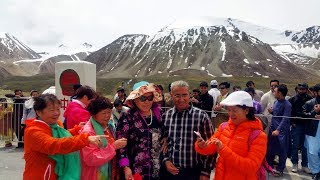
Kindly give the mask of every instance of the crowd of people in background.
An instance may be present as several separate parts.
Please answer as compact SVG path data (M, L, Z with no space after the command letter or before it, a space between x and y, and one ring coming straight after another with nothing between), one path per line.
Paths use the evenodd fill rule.
M186 81L176 81L169 84L169 93L164 93L163 86L143 81L136 83L128 96L124 87L117 88L113 101L100 95L89 86L77 84L73 86L75 91L63 115L64 126L59 118L61 104L55 95L46 93L41 95L38 91L32 90L29 98L23 98L22 90L15 90L14 95L6 95L14 100L13 106L12 125L19 141L18 148L24 147L26 164L24 174L24 179L36 179L40 178L51 179L142 179L146 180L165 179L202 180L209 179L214 173L214 179L261 179L269 171L276 177L281 177L286 167L286 162L289 157L293 165L290 170L295 173L301 171L311 174L312 179L320 179L320 128L319 124L320 114L320 84L310 87L305 83L297 84L294 95L289 98L287 86L274 79L269 82L270 90L265 93L256 88L254 81L248 81L243 89L238 85L231 86L227 81L219 83L213 79L209 84L204 81L200 83L198 88L192 89ZM299 162L299 153L302 154Z

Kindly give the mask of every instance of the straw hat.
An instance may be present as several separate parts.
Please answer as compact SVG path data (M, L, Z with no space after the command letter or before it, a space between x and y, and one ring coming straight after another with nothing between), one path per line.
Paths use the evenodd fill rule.
M131 108L135 105L133 105L133 100L138 98L145 94L150 92L153 93L154 99L153 97L153 102L158 102L162 100L162 97L160 93L156 91L155 86L156 88L156 85L152 83L141 83L139 82L134 85L135 89L131 92L130 93L128 97L126 99L125 104Z

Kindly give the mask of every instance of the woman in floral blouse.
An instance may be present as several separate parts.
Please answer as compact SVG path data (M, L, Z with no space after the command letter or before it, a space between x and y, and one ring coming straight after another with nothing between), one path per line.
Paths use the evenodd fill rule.
M155 84L144 82L139 83L135 84L133 90L127 98L125 103L131 108L127 113L123 113L118 123L116 134L118 138L126 138L128 143L126 147L120 150L119 164L123 169L126 180L141 176L143 180L155 179L159 179L159 175L160 165L159 158L161 146L160 143L160 108L157 103L161 100L161 96L155 89Z

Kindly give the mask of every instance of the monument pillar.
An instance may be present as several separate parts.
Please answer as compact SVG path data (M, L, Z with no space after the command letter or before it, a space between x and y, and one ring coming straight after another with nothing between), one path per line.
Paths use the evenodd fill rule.
M65 109L70 101L71 96L74 94L73 87L74 84L88 85L89 86L96 90L96 65L92 63L85 61L60 61L62 62L57 62L55 65L55 91L56 95L61 101L61 111L60 120L64 121L63 114L65 110Z

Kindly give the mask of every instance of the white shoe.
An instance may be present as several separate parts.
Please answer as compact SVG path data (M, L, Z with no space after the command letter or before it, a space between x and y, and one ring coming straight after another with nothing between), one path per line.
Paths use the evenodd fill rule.
M311 172L309 168L307 167L302 167L302 171L303 171L308 174L311 174Z
M293 164L292 169L291 171L295 173L297 173L298 169L298 165L297 164Z

